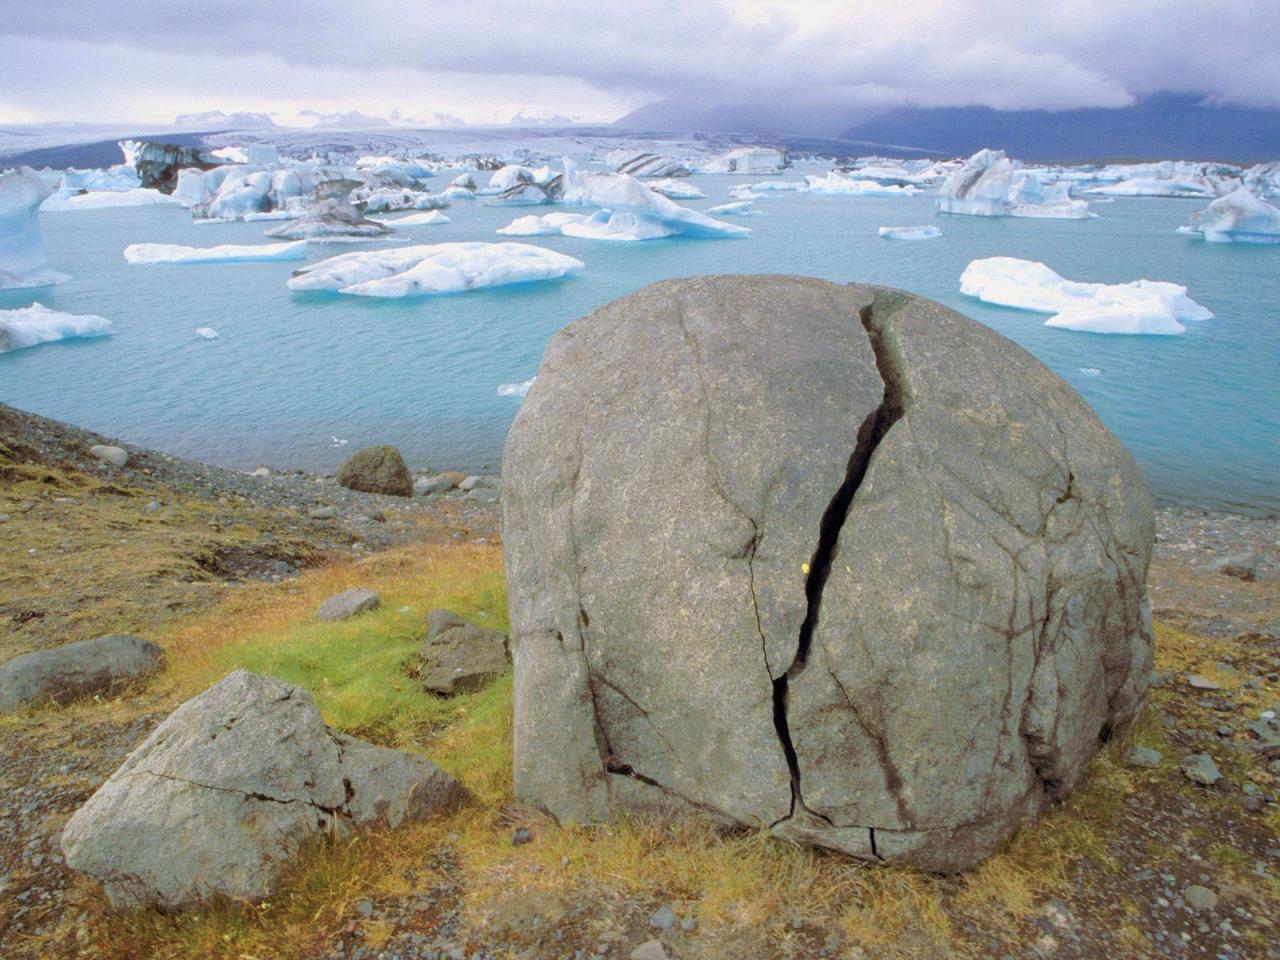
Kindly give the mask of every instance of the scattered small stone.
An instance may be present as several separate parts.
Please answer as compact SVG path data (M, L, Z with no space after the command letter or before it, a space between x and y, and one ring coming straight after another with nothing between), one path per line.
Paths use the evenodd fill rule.
M318 607L315 613L316 619L327 622L334 622L347 619L379 606L380 599L377 593L363 588L353 588L329 598Z
M1194 674L1189 674L1187 679L1190 686L1194 689L1206 691L1218 691L1222 689L1220 685L1205 677Z
M1204 753L1196 753L1184 757L1181 762L1181 770L1187 778L1193 782L1207 786L1212 786L1223 778L1211 756Z
M278 560L273 563L273 568L276 574L283 576L288 575L292 569L288 563L282 560Z
M1257 813L1262 811L1265 807L1265 802L1261 797L1255 796L1245 796L1241 802L1242 808L1249 812Z
M425 496L447 492L455 488L455 482L448 476L442 474L429 477L420 477L415 480L413 486L413 496Z
M356 911L362 916L366 918L371 918L374 912L374 907L371 901L367 899L362 899L355 904Z
M1127 758L1128 763L1133 766L1151 769L1158 768L1163 758L1162 754L1154 749L1142 746L1135 746Z
M1234 732L1230 726L1225 725L1221 725L1216 728L1217 735L1221 737L1228 738L1232 736Z
M643 943L633 950L630 955L631 960L668 960L668 955L660 940L652 939Z
M1190 885L1183 891L1183 900L1189 908L1198 911L1212 911L1217 907L1218 899L1216 893L1208 888L1200 885Z
M104 445L95 445L90 447L89 454L104 462L122 469L128 463L128 455L126 451L118 446Z
M271 476L271 471L266 466L260 466L249 472L249 475L258 478L265 478Z
M307 515L312 519L332 519L337 516L337 512L335 508L331 507L321 507L311 509Z
M513 846L523 845L532 842L533 836L529 828L520 827L513 832L512 839Z
M666 931L670 931L679 922L679 918L670 906L664 904L655 911L649 919L649 924L654 927Z
M1211 567L1212 572L1249 582L1255 581L1257 577L1258 560L1257 556L1237 556L1221 559Z
M0 523L8 522L9 516L4 513L0 513Z

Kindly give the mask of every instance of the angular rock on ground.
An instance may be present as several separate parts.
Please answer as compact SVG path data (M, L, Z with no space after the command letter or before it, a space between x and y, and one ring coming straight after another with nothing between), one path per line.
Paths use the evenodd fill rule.
M70 819L60 841L68 866L98 879L115 907L155 906L168 911L204 901L215 895L258 900L270 894L280 868L327 831L381 824L392 827L454 808L465 798L462 785L420 756L365 743L326 729L310 693L280 680L238 670L173 712Z
M1075 391L1021 348L954 311L898 291L787 277L713 277L660 283L598 310L554 336L508 436L502 467L503 529L515 670L515 786L518 797L578 823L600 822L619 809L675 808L876 860L895 860L944 871L968 868L992 853L1000 839L1076 786L1099 742L1133 721L1148 685L1154 645L1144 584L1155 530L1151 497L1134 460Z
M109 445L95 445L90 448L89 453L96 458L119 468L126 466L128 459L127 451L120 447Z
M133 682L161 669L164 664L164 651L154 642L129 635L107 635L21 655L0 666L0 713L12 712L44 702L65 704L84 697L117 693Z
M337 474L337 482L343 487L362 492L409 497L413 495L413 480L398 449L389 445L376 445L361 449L348 458L340 467Z
M428 636L421 649L419 674L426 691L447 696L477 690L503 673L509 664L507 637L499 631L475 626L447 610L437 609L428 615Z
M326 599L315 611L316 619L327 622L334 622L348 619L361 613L377 608L380 604L380 598L376 592L361 588L353 588Z

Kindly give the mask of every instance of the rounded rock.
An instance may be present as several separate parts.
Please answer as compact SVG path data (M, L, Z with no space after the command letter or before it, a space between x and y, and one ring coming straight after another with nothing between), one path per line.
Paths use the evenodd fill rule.
M337 481L343 487L361 492L408 497L413 496L413 480L398 449L389 445L376 445L359 450L345 461L338 470Z
M1155 530L1150 493L1133 459L1076 392L1021 348L950 309L898 291L788 277L713 277L660 283L600 309L555 335L508 436L502 467L503 532L515 672L515 784L518 797L578 823L603 821L619 809L676 809L865 857L948 871L975 866L1011 831L1075 787L1099 743L1133 721L1149 681L1154 643L1144 584Z

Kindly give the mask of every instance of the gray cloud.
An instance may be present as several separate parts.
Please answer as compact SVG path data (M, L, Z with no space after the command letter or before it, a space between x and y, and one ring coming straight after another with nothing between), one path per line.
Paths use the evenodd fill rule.
M112 55L140 64L150 55L166 67L186 56L207 66L225 59L229 69L247 58L268 64L263 75L296 100L289 74L341 76L362 97L389 75L473 76L491 85L496 76L519 76L527 91L576 84L608 93L619 103L652 99L837 102L844 104L988 105L1000 108L1122 105L1159 88L1192 91L1217 100L1280 105L1280 2L1232 0L1061 0L1041 8L1018 0L901 0L891 4L833 4L826 19L777 13L749 17L716 0L498 0L469 4L423 0L201 0L169 5L140 0L8 1L0 25L0 48L19 49L24 43L80 52L42 61L38 85L57 88L67 78L93 76L83 60L102 61L102 81L121 85L106 73ZM42 98L11 71L0 87L0 103L29 108ZM182 72L131 78L136 88L163 83L170 95L181 91ZM230 98L242 84L229 75L224 86ZM200 76L212 91L216 78Z

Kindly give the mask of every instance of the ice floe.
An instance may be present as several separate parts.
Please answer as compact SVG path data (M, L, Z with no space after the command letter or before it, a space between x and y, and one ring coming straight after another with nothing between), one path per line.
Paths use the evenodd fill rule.
M1198 234L1206 241L1220 243L1280 244L1280 210L1242 187L1212 202L1204 209L1191 215L1191 226L1180 228L1182 232Z
M522 382L501 384L497 388L497 395L502 396L510 396L522 398L526 396L537 378L536 377Z
M601 210L582 219L563 223L560 229L562 235L586 239L617 241L639 241L665 238L679 234L681 230L676 224L636 214L626 210Z
M37 302L29 307L10 310L0 310L0 353L70 338L98 337L110 335L112 326L110 320L94 315L74 315L49 309Z
M308 265L296 271L287 285L293 291L334 291L352 295L376 297L403 297L467 291L488 287L560 278L580 270L584 265L577 259L540 247L519 243L459 242L350 253Z
M202 248L171 244L144 243L128 245L123 252L125 260L133 264L200 264L234 262L279 261L305 259L307 244L305 240L278 244L236 245L231 244Z
M984 216L1031 217L1065 219L1082 219L1091 216L1086 201L1070 199L1068 183L1044 183L1035 171L1016 168L1003 151L983 150L970 157L961 167L950 174L939 189L938 207L945 213Z
M942 233L941 229L934 225L920 225L918 226L883 226L878 229L878 235L889 239L900 240L925 240L941 237Z
M216 329L209 327L202 327L195 330L196 335L203 339L210 340L218 338L220 334Z
M396 218L376 218L375 221L391 227L410 226L442 225L452 223L451 218L436 209L412 214Z
M826 176L820 177L813 175L806 176L800 191L808 193L859 196L911 196L919 193L919 189L912 185L887 184L874 179L855 179L843 176L832 170ZM765 184L757 184L756 189L764 188Z
M531 215L518 218L506 226L495 231L500 235L518 236L560 235L565 224L578 223L589 219L591 215L565 212L555 212L544 215Z
M740 200L708 208L705 212L709 214L746 216L747 215L765 215L765 211L755 209L752 201L746 200Z
M381 222L365 219L359 210L345 200L331 197L309 209L305 215L266 230L264 236L277 239L330 241L372 239L382 238L391 233L391 228Z
M134 188L129 190L115 191L95 191L69 195L55 194L41 204L41 212L65 212L72 211L175 204L177 201L172 197L152 188Z
M638 153L628 150L615 150L606 154L606 162L618 172L644 178L668 178L689 176L691 170L682 162L672 158L652 153Z
M64 282L70 279L67 275L48 269L48 254L43 241L38 216L39 206L51 196L51 190L29 166L0 175L0 289L38 287Z
M1099 378L1102 374L1102 370L1098 368L1086 367L1081 367L1077 369L1081 375L1090 378Z
M652 190L638 179L626 174L581 171L568 158L564 162L564 173L560 181L560 200L564 205L598 206L612 213L627 213L638 219L660 224L668 233L663 235L681 235L693 237L726 238L748 237L751 232L748 228L721 222L700 212L681 206L670 199Z
M656 192L675 200L702 199L706 197L705 192L690 183L668 177L660 179L649 180L646 185Z
M1118 284L1067 281L1043 263L1007 257L991 257L972 261L961 276L960 292L988 303L1054 315L1044 322L1046 326L1098 333L1171 335L1184 333L1185 327L1178 321L1199 321L1213 318L1213 313L1189 297L1185 286L1163 281L1141 280Z

